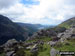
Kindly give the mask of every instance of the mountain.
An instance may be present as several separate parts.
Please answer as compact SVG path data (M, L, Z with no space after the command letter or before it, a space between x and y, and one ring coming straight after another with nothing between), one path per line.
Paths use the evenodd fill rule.
M75 17L71 18L67 20L60 24L58 25L61 27L69 28L74 25L75 25Z
M24 29L20 26L12 22L9 18L2 15L0 15L0 44L2 44L9 40L10 39L15 39L19 41L21 40L24 41L28 36L26 31L24 30L26 29Z
M38 31L38 27L32 24L26 23L16 23L24 29L26 29L27 33L28 31L28 36L31 36L33 33Z
M41 29L44 29L50 27L48 24L48 26L39 24L35 24L25 23L16 22L16 24L20 25L23 29L26 29L29 34L29 36L31 36L36 32ZM52 25L51 27L53 27Z
M39 37L46 36L46 37L57 36L57 34L64 32L65 30L72 27L73 26L75 26L75 17L71 18L63 22L57 26L52 28L44 29L39 31L34 34L31 38Z

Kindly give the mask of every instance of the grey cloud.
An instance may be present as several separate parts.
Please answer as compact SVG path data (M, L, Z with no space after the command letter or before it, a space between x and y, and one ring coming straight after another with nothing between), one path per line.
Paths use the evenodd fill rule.
M19 1L20 0L0 0L0 9L7 8L11 6L12 5L13 5Z
M74 7L75 6L75 0L63 0L62 4L58 4L62 6L57 6L56 9L54 9L50 7L50 8L48 8L48 12L47 15L45 15L46 17L43 18L43 19L41 19L41 21L38 21L38 22L35 21L34 23L41 23L41 24L44 24L44 23L41 22L41 21L46 21L45 24L56 24L56 25L70 18L75 16L75 7ZM5 8L4 10L3 10L4 12L1 11L1 10L0 10L0 14L2 14L7 16L12 19L11 20L13 20L13 21L20 21L20 22L24 22L25 21L25 22L30 22L33 23L33 20L29 21L30 19L29 18L26 18L25 17L23 18L22 16L28 16L25 13L30 13L28 10L27 11L23 11L24 10L24 8L28 8L23 6L22 7L19 6L20 8L18 8L18 6L15 7L11 5L13 5L18 2L19 0L0 0L0 9ZM6 9L7 7L10 7L9 9ZM13 9L11 7L13 7ZM30 9L29 7L28 9ZM57 16L59 16L58 18ZM15 9L17 9L15 10ZM63 16L61 17L61 16ZM63 17L63 19L62 18ZM11 7L10 7L11 6ZM13 9L14 9L14 10ZM28 11L28 12L27 11ZM51 16L51 17L50 17ZM48 17L49 17L49 18ZM24 18L25 18L25 19ZM62 20L61 19L62 19Z

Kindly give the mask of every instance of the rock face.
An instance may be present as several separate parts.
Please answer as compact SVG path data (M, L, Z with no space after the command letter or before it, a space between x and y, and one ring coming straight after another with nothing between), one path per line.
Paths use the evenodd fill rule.
M24 41L28 36L26 31L25 33L25 30L18 25L14 23L10 20L8 20L10 19L4 16L0 15L0 45L3 44L10 39L14 39L13 38L19 41L21 40Z
M61 37L65 38L69 38L72 37L70 38L75 37L75 27L71 27L71 28L66 30L65 32L61 33L58 34L59 39Z
M58 34L57 37L61 39L59 40L62 44L66 39L75 39L75 27L73 25L72 27L68 29L64 32Z

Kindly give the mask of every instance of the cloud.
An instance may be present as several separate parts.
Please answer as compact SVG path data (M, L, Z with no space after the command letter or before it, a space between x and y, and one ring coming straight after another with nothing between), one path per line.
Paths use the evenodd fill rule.
M19 0L0 0L0 9L6 8L11 6L19 2Z
M17 22L32 23L38 24L36 23L45 24L58 24L65 20L67 20L67 19L72 17L75 16L75 6L74 8L75 4L75 1L73 0L30 0L33 1L34 3L37 2L35 3L39 2L39 4L33 4L32 6L32 3L28 4L30 3L26 4L25 4L21 2L23 0L18 1L20 0L15 1L17 2L13 2L9 1L11 2L9 3L11 6L8 8L9 5L6 7L7 6L3 6L0 8L5 7L5 9L1 9L0 12L0 14L6 15L7 16L13 20L13 21ZM12 5L13 3L15 5ZM28 1L29 1L29 0L25 0ZM13 18L15 19L12 19Z

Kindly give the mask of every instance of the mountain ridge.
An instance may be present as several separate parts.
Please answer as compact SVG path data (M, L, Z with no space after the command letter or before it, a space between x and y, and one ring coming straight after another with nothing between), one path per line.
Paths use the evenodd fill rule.
M72 25L75 25L75 17L73 17L65 21L58 25L60 27L70 28Z
M9 40L9 39L13 39L14 38L19 41L22 40L23 41L27 38L27 34L23 28L16 24L11 21L8 17L1 15L0 16L0 44L2 44Z
M51 27L55 27L53 26L46 25L48 26L45 25L37 24L26 23L16 22L14 22L23 28L24 29L26 29L29 34L29 36L31 36L36 32L42 29L48 28Z

